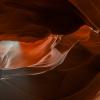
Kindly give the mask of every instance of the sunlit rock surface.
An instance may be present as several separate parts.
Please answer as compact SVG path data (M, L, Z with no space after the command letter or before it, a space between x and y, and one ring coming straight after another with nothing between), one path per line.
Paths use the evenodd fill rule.
M100 51L99 52L100 47L99 45L100 39L99 41L100 36L96 37L91 36L90 30L87 26L83 27L83 28L71 35L63 36L61 42L56 47L58 50L62 52L71 47L72 44L76 43L74 47L70 50L66 58L63 63L52 70L46 72L38 75L32 75L33 73L40 72L46 70L48 70L48 68L34 68L30 67L30 68L27 67L23 69L16 68L18 69L0 71L1 78L0 83L0 100L26 100L98 100L98 96L97 95L100 90L100 71L99 73L100 67L100 55L99 57ZM24 46L28 45L27 44L23 45L25 43L20 43L20 45L24 53L25 54L30 51L32 44L30 43L27 47L29 48L24 49ZM45 53L49 52L48 51L48 47L47 50ZM42 53L46 50L44 50L40 52ZM80 40L77 42L75 41ZM42 39L41 42L42 44Z

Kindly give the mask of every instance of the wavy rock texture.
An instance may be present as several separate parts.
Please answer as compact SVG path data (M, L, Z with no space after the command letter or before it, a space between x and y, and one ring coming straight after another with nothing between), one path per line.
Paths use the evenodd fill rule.
M95 36L93 32L92 34L90 30L87 26L85 26L71 35L68 35L64 36L62 40L57 47L62 53L66 48L68 48L78 40L79 40L79 44L78 42L70 51L62 65L59 66L52 70L50 70L42 74L36 75L31 75L34 73L44 71L49 69L47 68L25 68L10 70L0 70L0 78L1 76L0 85L0 100L95 100L95 99L97 95L98 91L100 91L100 48L99 44L100 40L100 36ZM80 27L83 23L83 22L79 16L77 19L77 14L74 16L72 12L73 10L69 12L69 10L65 7L68 7L64 4L63 6L63 0L57 4L56 6L56 1L52 0L52 1L45 0L42 3L41 0L31 1L33 0L27 0L30 2L26 2L26 0L13 0L1 0L0 3L0 31L1 37L0 35L0 40L16 40L24 42L28 42L33 39L37 41L41 38L45 37L49 35L53 32L54 33L62 33L67 34L74 31ZM29 51L31 47L30 47L26 49L27 53ZM48 6L43 3L47 1ZM21 44L22 48L24 48L23 44L22 46ZM66 17L68 19L65 21ZM33 4L35 5L33 8ZM60 7L59 9L59 5L61 5ZM67 9L66 11L63 9Z

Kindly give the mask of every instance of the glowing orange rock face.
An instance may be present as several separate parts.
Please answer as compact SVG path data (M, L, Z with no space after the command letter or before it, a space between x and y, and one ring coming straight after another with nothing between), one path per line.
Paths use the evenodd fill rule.
M80 29L75 32L74 33L74 37L75 37L80 40L85 41L87 41L90 37L91 31L89 27L84 25L84 27L83 25Z
M7 64L8 65L4 65L7 67L8 66L14 66L16 67L24 65L22 66L28 66L33 64L37 62L50 51L51 48L50 48L52 44L55 40L55 37L51 36L48 37L46 37L46 38L35 41L25 42L15 41L1 41L0 45L0 49L2 56L9 56L8 59L9 60ZM5 38L7 37L3 35L3 38L2 36L0 37L2 40L5 39L5 40L9 38L9 37ZM11 39L14 36L11 36L10 38ZM13 38L14 39L17 37ZM4 54L6 55L3 55Z
M45 65L43 66L42 64L47 64L48 67L52 66L57 64L57 62L60 63L64 60L67 54L67 48L64 52L64 55L62 51L62 55L55 47L56 45L59 41L61 36L55 35L51 35L45 38L31 41L25 42L27 41L21 42L23 41L14 41L10 40L4 41L6 40L6 37L3 38L3 39L5 38L5 40L0 42L0 50L1 64L2 68L13 68L11 69L16 68L29 67L40 66L45 67ZM51 66L48 66L49 65Z
M88 50L94 54L100 54L100 45L99 47L100 41L100 35L95 33L96 32L93 32L88 26L84 26L82 27L78 30L75 32L74 31L74 35L73 33L71 37L80 41L81 45L85 46Z

